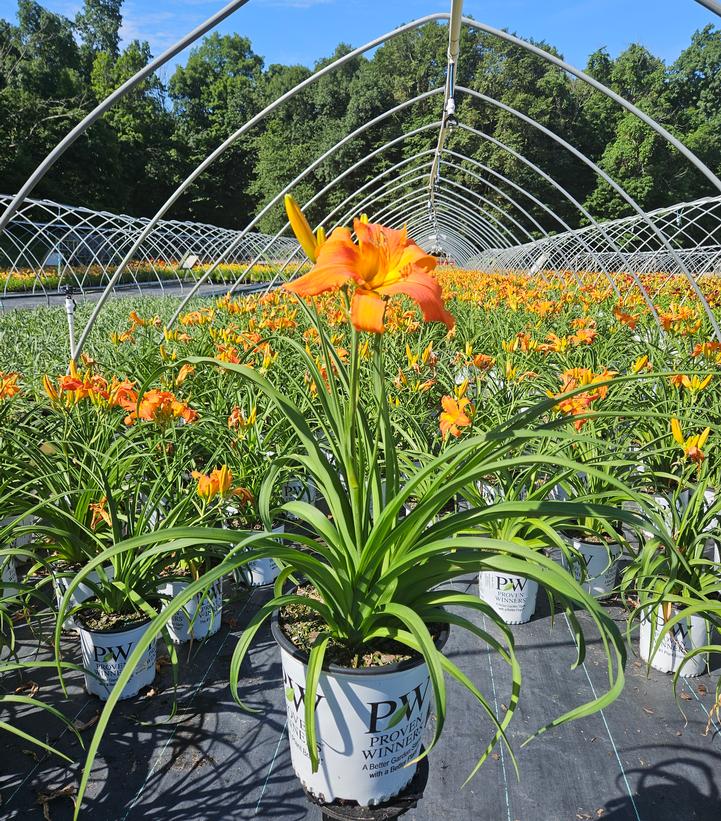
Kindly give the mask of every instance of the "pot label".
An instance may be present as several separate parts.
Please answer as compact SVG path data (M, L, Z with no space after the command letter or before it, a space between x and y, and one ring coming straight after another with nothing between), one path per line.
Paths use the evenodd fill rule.
M140 638L147 628L147 624L141 627L115 633L92 633L82 628L79 629L84 667L90 672L85 677L86 689L106 700L110 691L117 682ZM150 684L155 676L156 646L154 641L140 659L123 691L121 698L127 698L136 694L141 688Z
M651 661L652 666L662 672L675 672L681 667L681 676L696 676L704 672L706 665L706 654L699 654L680 667L687 653L708 643L707 629L705 620L698 616L692 616L677 623L664 635ZM651 620L645 616L641 618L639 637L640 656L647 661L665 625L663 612L656 610L656 628L652 638L651 633Z
M413 777L415 765L408 766L419 753L424 730L429 718L434 697L426 664L395 673L383 673L381 667L377 676L322 673L316 698L316 727L320 764L316 773L312 773L307 746L304 712L307 697L305 664L281 649L285 695L292 762L297 775L311 793L327 802L340 798L357 801L363 806L385 800L399 793Z
M523 623L529 621L534 612L538 587L536 582L525 577L507 574L502 574L492 571L482 571L479 575L479 587L480 597L489 604L506 621L512 623Z

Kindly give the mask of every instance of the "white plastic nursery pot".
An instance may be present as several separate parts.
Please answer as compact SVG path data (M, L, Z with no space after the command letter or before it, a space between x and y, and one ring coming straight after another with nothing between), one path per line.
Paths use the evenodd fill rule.
M387 666L355 669L327 665L320 676L315 714L319 761L318 770L313 774L307 747L304 714L307 656L292 644L279 625L277 611L272 622L273 636L280 647L292 764L296 774L309 794L322 803L330 803L336 800L354 801L364 807L389 800L402 792L414 776L417 765L409 763L419 754L423 735L434 701L427 665L421 659ZM403 719L389 727L391 719L405 704L406 710ZM439 650L445 644L449 631L445 629L435 643Z
M5 600L12 598L16 593L16 588L12 586L5 586L5 582L13 585L18 582L17 570L14 558L9 556L0 560L5 562L2 565L0 592L0 597Z
M707 666L707 654L698 654L681 667L684 657L692 650L709 644L709 629L706 620L698 615L693 615L675 624L664 637L650 661L652 667L660 672L674 673L681 668L680 676L685 677L695 677L703 674ZM643 614L640 619L639 638L640 657L648 663L653 648L665 624L662 608L658 607L650 614ZM655 613L656 627L652 640L651 621ZM673 609L672 614L676 615L678 611Z
M95 592L88 584L80 583L73 591L70 598L70 608L74 608L89 599L95 596ZM56 600L59 608L61 601L71 583L74 578L67 576L54 576L54 585ZM72 616L68 616L63 623L63 629L70 630L77 627L76 619ZM89 582L97 584L100 582L100 577L97 571L93 570L85 576ZM112 580L114 573L114 569L111 565L103 569L107 578Z
M102 700L106 700L124 669L131 654L139 641L149 627L150 621L144 621L136 626L106 631L97 631L89 629L78 622L77 629L80 636L83 666L86 670L85 677L85 686L88 693L96 695ZM154 681L156 673L156 639L142 656L120 696L121 700L135 696L142 688L150 685Z
M521 624L530 621L535 611L538 588L538 582L523 576L499 573L495 571L480 571L479 576L479 594L481 599L490 605L507 624Z
M240 580L251 587L256 587L269 585L273 583L280 573L280 569L276 562L271 558L253 560L242 566L239 570ZM284 533L285 526L282 524L272 529L271 533Z
M672 523L672 516L671 507L673 498L664 492L651 495L649 498L659 510L666 525L670 527ZM624 535L630 546L637 550L644 545L639 539L637 532L624 523L622 527ZM677 511L680 515L688 504L691 491L685 490L677 496ZM622 506L624 510L635 513L642 513L641 509L638 503L632 500L622 502ZM650 531L643 529L641 534L645 540L649 540L654 536Z
M585 591L597 598L602 598L609 595L614 591L617 582L619 561L622 551L621 547L618 543L604 544L598 544L585 542L575 538L565 539L580 555L585 567L585 578L581 585ZM566 569L571 569L576 580L580 582L583 574L579 560L571 561L571 568L564 553L561 562Z
M175 613L167 624L167 629L171 639L174 644L186 643L192 639L201 640L216 634L221 625L223 600L222 595L222 579L212 585L205 595L197 594L185 605L183 609ZM187 588L190 582L180 580L165 583L158 588L159 593L170 598L177 596ZM168 605L167 601L163 606L164 610Z

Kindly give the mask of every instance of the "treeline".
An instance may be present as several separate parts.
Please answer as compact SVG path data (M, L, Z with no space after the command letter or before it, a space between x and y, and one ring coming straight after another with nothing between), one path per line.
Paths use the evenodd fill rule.
M36 196L136 215L150 215L211 151L259 110L312 73L306 66L266 65L243 35L211 35L205 38L164 84L157 76L120 102L65 155L36 190ZM364 123L418 94L444 84L447 31L444 25L431 24L390 41L367 58L356 58L289 101L244 136L196 181L170 214L238 228L311 161ZM49 150L84 114L151 59L149 43L136 41L119 49L122 0L88 0L74 21L48 11L33 0L20 0L16 23L0 20L0 193L14 193ZM649 128L603 95L539 58L486 34L465 30L458 82L531 116L592 158L647 209L714 193L709 183ZM710 25L695 34L689 46L671 66L635 43L613 60L603 48L590 56L586 71L666 126L721 175L721 31ZM628 206L590 170L534 127L485 102L459 94L458 119L493 139L456 129L448 147L476 159L547 203L572 226L579 224L579 210L502 143L544 170L597 217L612 218L629 212ZM410 106L349 142L296 188L298 199L305 199L382 144L440 118L441 98L438 94ZM427 129L381 153L342 180L323 201L323 212L338 204L357 187L413 151L434 148L437 132ZM530 206L538 222L556 231L559 225L541 210ZM260 223L266 231L277 227L281 215L273 212ZM486 173L499 188L519 200L518 191ZM482 193L491 201L503 199L490 187ZM324 64L351 49L341 44ZM460 171L443 170L461 180Z

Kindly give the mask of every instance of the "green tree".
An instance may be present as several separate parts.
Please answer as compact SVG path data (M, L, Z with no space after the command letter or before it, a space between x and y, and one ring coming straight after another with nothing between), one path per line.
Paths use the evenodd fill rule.
M123 0L84 0L83 10L76 15L75 26L81 41L83 54L86 60L92 61L95 54L102 52L117 57L119 53L120 30L122 23L122 16L121 11Z
M192 51L186 65L178 67L170 79L169 94L173 104L174 123L173 152L177 171L183 178L259 109L259 89L263 66L262 58L254 53L249 40L236 34L222 36L214 32ZM190 218L235 227L243 226L253 209L254 202L249 191L255 164L254 140L251 136L235 143L192 187L182 206L184 214Z

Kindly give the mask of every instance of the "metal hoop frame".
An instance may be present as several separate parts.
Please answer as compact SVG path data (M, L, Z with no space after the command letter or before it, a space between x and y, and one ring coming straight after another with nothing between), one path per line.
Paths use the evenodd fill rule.
M395 225L405 224L424 247L434 246L463 266L513 273L569 271L579 280L583 271L606 279L620 300L619 274L629 275L658 323L653 294L647 291L641 276L652 271L684 276L704 311L716 337L721 338L721 328L697 280L721 267L721 196L709 197L646 213L616 180L570 143L532 117L482 93L455 83L462 25L520 48L588 84L644 123L685 158L721 193L721 181L692 151L640 109L577 68L530 42L462 15L462 0L452 0L450 13L430 14L394 29L324 66L273 102L231 134L188 175L151 219L142 220L26 198L68 147L109 108L162 65L248 1L234 0L122 85L88 115L49 154L14 197L1 197L0 235L5 230L0 256L10 274L33 270L32 291L50 295L40 277L54 251L60 279L71 280L83 291L94 275L105 288L75 347L76 357L81 351L106 300L123 279L142 293L140 274L163 288L169 280L183 289L186 284L177 267L169 272L167 263L193 253L207 268L189 289L170 322L171 326L187 303L222 264L235 264L244 269L233 276L231 293L260 259L281 265L281 273L295 260L299 270L304 258L295 240L283 236L288 224L273 237L252 231L259 221L290 190L350 141L412 104L443 93L442 118L386 142L338 174L303 207L318 201L365 162L427 130L438 129L436 146L407 156L366 181L324 215L321 225L344 222L361 209L373 209L373 217ZM439 20L448 21L449 41L446 86L421 93L365 123L313 160L240 231L163 219L189 186L243 135L292 97L354 58L402 34ZM547 172L521 153L488 134L456 120L456 94L499 109L539 131L610 186L634 212L631 217L600 223ZM588 224L573 230L548 202L490 166L451 147L454 126L507 152L568 202ZM563 230L553 235L547 227L549 218ZM715 0L698 0L714 12Z

